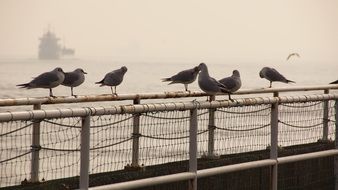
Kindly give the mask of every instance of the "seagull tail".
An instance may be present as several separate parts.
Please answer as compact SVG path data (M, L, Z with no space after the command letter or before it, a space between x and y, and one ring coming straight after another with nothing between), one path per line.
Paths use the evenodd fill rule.
M220 88L221 90L221 92L226 93L232 93L230 91L224 88Z
M167 82L171 81L171 78L162 78L162 80L161 78L162 82Z
M96 82L94 83L96 84L102 84L99 86L103 86L104 79L100 80L102 81Z
M338 84L338 80L334 81L329 84Z
M287 80L287 83L296 83L296 82L291 80Z
M28 88L29 90L30 86L29 83L23 83L25 84L21 84L15 85L21 88Z

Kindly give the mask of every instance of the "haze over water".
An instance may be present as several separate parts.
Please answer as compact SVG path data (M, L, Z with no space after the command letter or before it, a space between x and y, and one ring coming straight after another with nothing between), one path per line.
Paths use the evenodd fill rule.
M258 73L263 66L273 66L289 79L298 82L292 85L317 85L326 84L337 79L338 59L338 2L333 0L324 1L305 0L273 2L267 0L249 1L181 1L175 0L169 1L146 0L142 1L120 0L113 1L103 0L98 1L36 0L22 1L16 0L2 0L0 4L0 20L3 24L0 28L0 98L43 96L48 95L48 90L42 89L25 90L16 88L16 84L28 82L34 77L43 72L49 71L59 66L66 71L71 71L79 67L83 68L88 74L83 85L75 89L75 93L80 95L91 94L108 94L111 90L107 87L98 87L95 82L101 80L106 73L124 65L129 68L122 85L118 87L118 93L134 93L175 91L184 90L183 85L169 85L161 82L160 78L169 77L181 70L191 68L204 61L208 66L210 74L217 79L231 75L233 68L240 71L244 88L260 88L268 86L268 81L259 78ZM76 49L75 58L50 61L37 60L39 38L49 27L61 39L60 44ZM69 89L65 87L57 87L54 95L69 95ZM299 53L301 57L286 61L286 57L293 52ZM199 90L196 82L190 86L190 90ZM288 86L277 83L273 86Z

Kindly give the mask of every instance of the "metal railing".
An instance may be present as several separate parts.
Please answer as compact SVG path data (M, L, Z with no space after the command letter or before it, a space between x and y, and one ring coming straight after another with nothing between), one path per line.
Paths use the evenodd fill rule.
M49 97L45 97L29 98L31 97L23 98L16 98L0 99L0 107L7 106L32 105L36 105L41 104L41 105L54 104L84 103L89 102L119 101L130 100L138 100L138 104L142 100L168 99L179 98L207 97L207 94L203 92L192 92L180 91L178 92L150 93L130 94L121 94L117 96L109 94L103 95L88 95L84 96L78 95L77 97L69 96L59 96L56 98ZM316 91L322 91L325 93L329 93L329 90L338 90L338 85L324 85L320 86L302 86L288 87L272 88L250 89L242 89L232 94L237 95L263 94L271 94L285 92L293 92Z
M333 108L333 101L337 101L338 94L329 94L328 89L337 89L338 86L329 85L320 87L295 87L291 89L266 89L254 90L246 93L274 93L274 97L241 98L234 101L223 100L215 101L198 101L140 104L140 99L155 98L167 98L205 96L205 93L168 93L157 95L153 94L149 95L122 95L117 97L109 96L98 96L90 98L86 97L74 98L37 99L13 100L10 104L8 100L0 100L0 106L29 105L34 105L34 110L6 112L0 113L0 123L22 122L26 123L32 120L32 134L26 136L31 137L31 150L27 153L31 155L31 167L28 173L30 182L38 182L41 178L40 173L41 167L41 150L67 151L80 152L79 159L80 189L88 189L90 164L93 159L90 155L96 150L102 147L110 147L127 142L127 146L131 146L131 159L127 159L125 163L131 162L131 167L139 167L141 154L142 143L141 138L147 138L164 140L183 139L189 139L186 143L189 147L183 155L175 155L174 161L189 159L189 172L119 184L97 187L93 189L120 189L124 187L131 188L183 180L190 180L190 189L196 189L197 178L262 166L273 166L272 179L273 189L277 189L277 166L284 163L324 156L336 155L338 151L334 150L325 151L296 156L278 158L277 149L281 142L292 143L293 140L286 140L278 135L284 131L279 131L278 125L285 124L295 127L299 127L298 123L288 123L281 121L281 111L286 119L292 116L288 115L289 106L312 107L317 106L321 107L320 115L321 124L315 125L321 132L316 131L314 137L306 137L302 142L312 141L320 136L322 140L336 138L337 129L330 131L330 126L337 125L337 102ZM257 143L258 150L270 145L270 159L211 169L197 171L197 158L204 155L211 157L217 157L216 153L227 154L227 150L218 143L224 141L215 134L215 130L238 133L260 130L269 126L271 127L264 136L270 136L269 142ZM80 118L80 120L75 120L74 124L65 124L61 121L58 125L75 128L81 137L74 136L75 141L80 140L80 146L76 145L65 148L60 148L59 144L55 143L55 147L48 147L49 143L40 144L42 133L49 133L40 131L45 127L49 127L57 118ZM173 116L170 120L183 120L189 127L182 132L168 125L177 125L164 123L160 120L159 125L168 126L168 133L173 130L182 135L176 136L146 135L144 130L145 126L142 118L148 117L161 118L161 115L151 115L155 113L162 113L179 112L179 117ZM98 143L105 140L90 133L100 126L107 126L112 129L116 123L127 122L132 118L132 123L126 125L126 132L122 132L120 136L131 134L131 136L120 140L100 147ZM118 105L107 107L96 107L72 108L41 110L41 104L70 103L97 101L126 100L134 100L134 105ZM252 117L260 117L264 115L264 121L257 122L258 127L246 128L232 127L230 123L223 124L221 123L231 119L223 115L236 113L241 114L251 114L257 112L261 114L249 116ZM325 94L294 96L287 96L279 97L277 92L297 90L325 90ZM97 121L105 116L110 117L117 115L127 115L119 120L106 124L94 125L94 116ZM25 127L20 123L17 129L13 129L0 126L7 129L0 129L0 141L6 140L5 137L18 131ZM28 154L25 152L19 156L12 153L4 159L1 155L0 166L5 168L5 163ZM207 124L200 118L208 112ZM244 111L250 106L259 108L255 110ZM266 116L270 117L270 122L266 122ZM10 148L5 147L7 152L11 152ZM308 122L311 115L303 122ZM114 129L118 133L122 129ZM238 135L234 140L242 138ZM48 123L41 127L42 122ZM259 133L266 133L265 129ZM269 115L264 114L266 109ZM229 142L234 139L225 139ZM109 129L104 129L103 134ZM237 93L239 94L246 92L242 91ZM81 122L81 126L76 125ZM201 142L203 138L207 139Z

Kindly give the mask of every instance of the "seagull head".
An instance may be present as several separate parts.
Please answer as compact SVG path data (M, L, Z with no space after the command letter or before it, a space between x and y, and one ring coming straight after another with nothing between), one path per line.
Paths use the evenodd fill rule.
M207 70L207 67L205 63L200 63L198 67L200 69L198 70L204 71L202 70Z
M53 70L54 71L64 73L63 69L59 67L58 67Z
M201 69L197 66L193 68L194 72L198 73L200 70Z
M233 70L233 76L240 77L240 74L238 70Z
M80 73L87 74L87 72L86 72L82 69L80 68L78 68L74 71Z
M123 72L124 73L126 73L128 69L127 68L126 66L122 66L121 69Z

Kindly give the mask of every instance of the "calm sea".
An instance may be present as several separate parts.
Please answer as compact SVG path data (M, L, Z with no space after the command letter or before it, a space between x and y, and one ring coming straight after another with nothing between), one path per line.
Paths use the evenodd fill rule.
M162 82L160 78L169 77L181 70L191 68L199 64L199 62L183 62L157 61L141 62L135 61L131 62L115 61L112 59L93 58L87 59L66 59L51 61L23 58L0 58L0 98L11 98L48 96L49 92L48 89L20 89L15 85L28 82L34 77L44 72L52 70L56 67L60 67L66 71L71 71L77 68L82 68L87 72L86 81L80 86L74 89L75 94L82 95L109 94L111 92L109 87L99 87L95 82L100 81L106 73L126 65L128 69L123 82L117 89L117 92L121 94L158 92L159 93L167 91L179 91L184 90L184 86L180 84L168 85ZM296 84L290 84L276 83L272 86L278 87L300 85L322 85L338 79L337 73L338 69L338 63L312 62L305 62L301 60L288 62L284 61L272 63L262 62L230 62L213 62L205 60L200 60L207 64L211 76L218 79L231 75L233 69L239 69L242 80L242 88L246 89L267 87L269 83L265 80L260 78L258 74L261 68L265 66L273 67L280 71L286 78L296 81ZM63 86L59 86L53 90L55 96L66 96L70 95L70 89ZM200 91L196 81L188 87L193 91Z

